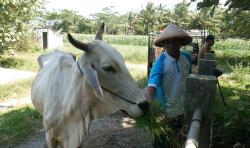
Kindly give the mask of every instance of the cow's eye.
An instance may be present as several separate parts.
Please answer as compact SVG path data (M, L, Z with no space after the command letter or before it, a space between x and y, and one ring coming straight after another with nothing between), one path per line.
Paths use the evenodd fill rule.
M115 72L114 68L111 66L106 66L102 68L104 69L103 70L110 72Z

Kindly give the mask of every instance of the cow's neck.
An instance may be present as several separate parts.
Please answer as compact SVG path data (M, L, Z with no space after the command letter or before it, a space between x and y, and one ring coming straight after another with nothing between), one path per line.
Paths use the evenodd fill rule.
M89 124L93 118L90 108L89 110L91 103L90 105L87 99L88 98L89 98L91 94L85 92L89 91L90 87L86 86L87 84L84 79L84 77L78 69L76 64L75 63L72 67L72 74L70 78L71 80L69 81L67 93L65 94L67 94L64 101L65 111L65 112L64 116L69 117L73 116L78 118L78 121L83 123L81 124L86 126L82 129L83 135L84 137L88 136Z

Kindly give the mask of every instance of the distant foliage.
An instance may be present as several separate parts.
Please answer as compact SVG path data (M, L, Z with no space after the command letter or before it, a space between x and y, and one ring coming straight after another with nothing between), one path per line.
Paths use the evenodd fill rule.
M143 46L147 46L147 36L137 35L129 36L131 35L105 35L103 40L108 43L110 44L125 45L130 45ZM93 40L95 37L95 35L91 34L73 34L75 35L77 39L87 42ZM64 39L66 39L65 37Z
M106 33L113 35L147 35L152 32L158 32L166 27L171 21L186 30L196 29L203 30L207 30L213 34L218 34L225 38L231 37L234 38L244 38L249 39L250 37L249 27L250 27L249 23L250 19L249 10L231 9L227 9L218 5L220 0L205 0L199 1L197 6L198 10L192 11L188 2L185 0L175 5L173 10L167 8L167 6L162 4L157 5L152 2L148 2L143 9L142 7L139 11L131 11L122 15L115 11L113 6L103 8L101 12L90 14L91 18L87 18L80 15L75 11L63 9L63 10L46 13L42 19L44 20L44 26L51 27L57 30L61 29L65 32L81 33L90 34L94 33L98 25L103 22L105 23ZM228 0L227 5L238 4L237 0ZM240 0L244 6L248 6L249 0ZM190 0L194 2L198 0Z
M89 19L79 15L74 11L65 9L61 10L52 12L47 12L43 17L44 21L43 23L45 24L41 24L43 27L47 27L52 28L56 30L58 30L62 29L62 32L66 32L85 33L94 33L94 29L92 29L97 27L94 27L94 23Z
M0 53L2 53L6 50L10 49L11 48L15 48L20 41L28 39L27 38L27 33L30 27L30 23L32 19L39 14L40 10L42 9L43 3L42 1L38 0L28 0L30 1L24 0L0 0L0 49Z
M224 17L220 26L221 28L221 32L220 36L227 38L228 37L233 37L231 38L239 37L247 39L250 39L250 30L247 28L250 28L250 10L246 11L242 11L240 12L234 11L226 12L228 13L224 14Z

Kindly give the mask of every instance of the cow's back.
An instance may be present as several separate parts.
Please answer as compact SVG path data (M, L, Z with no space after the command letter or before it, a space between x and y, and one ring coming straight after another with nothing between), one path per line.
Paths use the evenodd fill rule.
M31 98L34 105L38 111L42 114L45 121L50 123L47 123L48 127L51 124L56 123L62 116L63 110L62 112L63 103L62 105L65 94L64 93L67 88L69 82L70 76L74 62L74 60L72 56L66 53L55 51L53 52L43 56L47 56L46 59L46 64L41 68L32 84Z

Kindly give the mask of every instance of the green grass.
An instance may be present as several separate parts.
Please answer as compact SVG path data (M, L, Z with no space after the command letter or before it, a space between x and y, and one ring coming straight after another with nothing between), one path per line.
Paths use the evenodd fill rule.
M111 45L119 51L125 60L126 62L135 63L147 63L147 47L145 46L137 46L125 45L127 46L123 45Z
M8 84L0 85L0 91L1 89L0 98L0 102L5 101L8 99L13 98L20 98L25 97L29 95L31 90L31 86L33 79L34 78L31 78L27 79L14 82L12 82Z
M170 123L174 121L172 121L168 118L167 117L164 110L160 105L159 102L154 102L152 106L151 111L146 114L145 116L137 118L136 121L136 126L140 128L146 128L150 131L152 139L153 139L153 146L156 148L161 148L163 144L165 146L163 147L174 148L180 148L181 146L181 141L179 141L178 136L173 127L171 127L172 124Z
M38 130L42 129L42 118L40 114L36 111L35 111L33 107L27 106L28 107L23 107L3 113L0 113L0 145L15 144L22 142L23 142L23 140L31 136L37 132Z
M221 86L223 95L227 105L227 109L223 106L221 97L218 89L217 94L215 101L214 112L214 147L233 147L231 146L238 142L246 147L250 147L250 137L249 139L250 131L250 117L249 119L250 111L250 66L244 66L240 63L233 65L228 65L228 67L231 71L231 75L227 76L222 75L219 79Z

